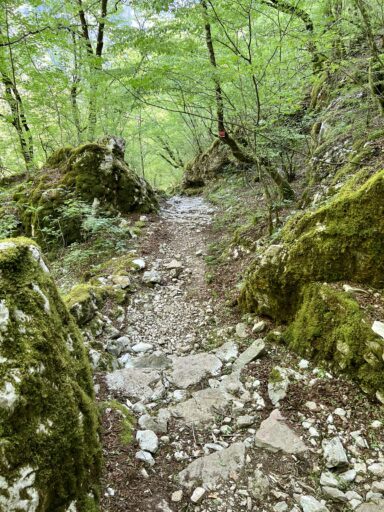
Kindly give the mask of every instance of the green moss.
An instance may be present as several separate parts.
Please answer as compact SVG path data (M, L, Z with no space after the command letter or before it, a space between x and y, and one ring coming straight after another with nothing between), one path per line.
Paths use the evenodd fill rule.
M104 410L108 408L112 409L116 411L120 414L121 418L120 429L120 439L123 444L128 445L132 443L133 439L133 433L135 429L135 418L128 408L124 405L115 400L111 400L103 403L103 408Z
M273 368L270 373L269 378L269 383L276 384L283 381L284 380L281 374L277 368Z
M318 281L335 282L348 279L380 288L384 286L384 261L382 257L384 248L384 170L376 174L356 190L351 191L347 185L327 204L316 210L294 218L284 227L276 244L269 247L257 257L246 278L240 300L244 308L270 316L277 320L288 321L293 317L300 303L300 294L303 286L309 283Z
M79 512L87 512L91 500L96 511L101 461L101 451L99 441L99 416L95 407L92 375L81 335L63 302L36 246L28 238L0 240L0 303L7 308L9 318L0 330L0 356L4 359L0 367L0 380L2 388L8 382L14 387L16 395L14 403L1 404L0 413L0 472L9 486L20 479L20 470L29 467L34 473L34 480L22 499L29 499L32 489L39 494L39 512L59 511L64 512L73 501L77 502ZM0 502L7 508L7 490L2 488Z
M81 239L82 216L60 218L61 210L68 200L80 200L91 205L96 197L104 208L107 208L115 213L128 213L133 211L146 212L155 210L158 205L156 196L149 184L130 169L121 155L117 155L109 145L104 145L106 141L102 144L86 144L77 148L63 148L54 153L47 161L33 182L29 184L15 195L20 213L21 220L26 234L33 237L45 247L63 240L68 245Z
M94 275L99 277L103 276L114 275L125 275L129 274L133 270L137 270L137 266L132 261L138 257L132 254L127 255L120 256L118 257L114 257L94 267L93 271Z
M368 392L374 392L384 388L383 378L384 372L384 340L374 334L356 300L346 293L324 284L312 283L304 288L302 295L301 305L293 321L285 332L284 336L290 347L303 356L319 362L325 361L337 369L342 371L359 381L363 389Z
M90 282L77 284L63 297L65 304L79 326L83 326L91 321L95 316L98 310L102 308L109 298L117 304L121 304L125 303L127 296L127 290L123 290L117 287L116 288L110 285L103 285L96 279L92 279Z
M313 110L318 106L319 100L322 92L325 93L328 75L329 74L325 71L319 75L316 79L311 91L310 100L310 109Z

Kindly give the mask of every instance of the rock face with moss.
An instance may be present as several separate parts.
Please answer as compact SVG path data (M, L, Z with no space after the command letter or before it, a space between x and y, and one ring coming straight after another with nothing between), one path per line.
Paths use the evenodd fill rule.
M377 394L377 398L381 401L384 396L384 339L374 333L370 322L365 316L357 301L350 295L328 284L313 283L306 286L303 291L301 305L293 321L285 333L285 337L291 347L305 357L311 358L317 362L325 361L356 379L360 384L364 391Z
M307 213L291 220L282 231L279 240L258 255L256 261L247 276L241 299L243 304L249 308L282 321L289 320L295 312L299 304L303 285L318 281L334 282L345 280L368 284L378 288L384 287L384 260L382 256L384 249L384 171L380 171L355 191L346 186L329 203L313 212Z
M132 171L124 160L125 143L123 139L115 137L106 137L95 143L91 143L75 148L63 148L55 152L47 161L32 184L30 183L16 196L21 213L21 218L27 235L36 237L38 241L44 242L45 236L49 236L49 230L68 200L77 199L87 203L100 205L113 212L126 214L133 211L147 213L157 208L157 200L154 192L147 182ZM61 223L59 227L66 244L79 240L81 224L78 218L74 217Z
M342 281L350 281L378 288L384 288L384 170L375 174L362 185L355 181L349 182L328 203L314 211L300 215L288 222L281 232L277 241L259 253L245 280L240 300L245 309L267 315L280 322L296 322L290 332L290 341L297 350L317 355L318 359L332 360L337 366L361 377L370 389L377 387L377 371L383 371L383 360L377 365L376 356L372 359L366 344L372 342L372 336L365 335L363 339L359 321L352 322L352 317L356 319L355 305L349 300L345 300L338 296L338 307L334 305L335 297L330 291L325 299L324 288L310 287L312 283L336 283ZM332 323L326 324L320 313L322 304L339 317ZM299 325L303 326L311 317L316 324L313 334L309 336L303 328L300 333ZM344 322L346 326L342 337L339 329ZM317 297L319 303L318 308L313 304ZM343 315L345 310L349 311L351 316ZM340 343L337 349L336 337ZM382 349L377 347L380 356Z
M0 457L0 510L37 512L68 511L88 512L97 510L98 482L100 470L99 420L94 401L92 376L80 333L62 301L38 248L32 241L25 238L0 240Z
M231 163L227 147L222 144L220 140L216 140L206 151L197 155L192 161L187 164L183 180L183 189L194 189L202 187L217 176L223 169Z

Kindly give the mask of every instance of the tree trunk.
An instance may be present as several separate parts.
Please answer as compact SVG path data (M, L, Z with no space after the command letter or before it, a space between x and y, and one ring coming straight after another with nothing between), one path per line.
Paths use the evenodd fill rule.
M100 0L100 15L98 25L96 47L95 51L93 48L85 13L83 7L82 0L78 0L79 9L78 13L82 30L82 34L86 47L87 52L90 58L90 64L91 80L89 100L88 128L88 132L87 136L90 141L94 140L95 136L97 121L97 105L98 83L98 76L102 70L102 60L101 62L104 44L104 40L105 20L107 16L107 12L108 0Z
M71 104L73 119L76 131L77 143L81 145L82 139L82 131L81 127L79 107L78 102L78 97L80 80L79 71L79 66L77 50L76 37L75 33L72 32L72 36L74 57L74 69L72 77L72 83L70 92Z
M205 23L206 46L207 46L210 62L215 72L213 80L215 84L217 116L217 123L220 140L229 147L233 155L239 162L253 165L258 169L261 162L266 170L278 187L283 199L290 200L294 199L294 192L287 180L275 169L271 163L264 158L260 163L257 158L247 153L227 131L225 123L225 111L222 88L217 72L217 62L213 44L211 26L208 18L207 5L205 0L201 0L201 4L203 8Z
M377 100L381 114L384 114L384 63L381 58L379 49L376 42L370 16L364 0L354 0L355 6L360 13L364 26L366 38L370 48L371 56L369 70L369 83L372 95Z
M264 4L269 6L279 11L296 17L301 20L304 24L309 36L308 50L312 57L313 70L315 74L321 73L323 59L320 53L314 38L314 26L311 17L307 12L296 5L291 4L285 0L262 0Z

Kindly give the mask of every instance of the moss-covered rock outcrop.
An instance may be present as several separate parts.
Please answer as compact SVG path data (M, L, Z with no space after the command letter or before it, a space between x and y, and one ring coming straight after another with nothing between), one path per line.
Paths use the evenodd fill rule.
M300 353L319 361L326 361L357 379L365 390L383 397L384 353L384 342L374 334L368 321L356 301L345 293L338 291L328 284L349 281L379 289L384 288L384 171L380 171L363 183L358 179L352 179L326 204L314 211L296 216L287 223L273 243L259 252L245 279L239 302L245 310L263 314L288 325L285 336L290 346Z
M98 482L100 471L99 418L94 402L93 384L91 372L80 333L59 295L38 248L31 240L24 238L0 240L0 510L39 512L71 511L88 512L97 510Z
M293 321L285 332L284 336L290 347L302 355L320 363L326 361L336 368L348 374L357 380L365 391L371 393L376 393L378 397L384 397L384 339L374 333L371 324L364 314L358 303L350 294L337 289L331 285L316 283L311 283L304 288L302 295L301 305Z
M290 321L300 305L302 287L311 282L334 282L345 280L368 284L378 288L384 287L384 170L373 176L356 190L346 185L330 202L316 210L294 218L283 228L276 243L259 253L246 278L241 297L241 303L246 309L267 315L279 321Z
M50 231L53 227L58 230L67 245L81 239L81 219L74 215L65 216L65 209L68 200L78 199L91 205L95 202L112 212L125 214L135 211L146 213L157 208L157 200L155 194L148 182L134 173L124 160L125 141L116 137L106 137L95 143L89 143L76 148L62 148L51 155L33 182L26 185L16 196L26 235L34 237L43 244L50 236ZM64 212L64 220L60 219Z
M199 188L205 186L210 181L219 175L231 162L228 149L218 138L212 144L205 152L200 153L190 162L186 166L182 185L184 190Z

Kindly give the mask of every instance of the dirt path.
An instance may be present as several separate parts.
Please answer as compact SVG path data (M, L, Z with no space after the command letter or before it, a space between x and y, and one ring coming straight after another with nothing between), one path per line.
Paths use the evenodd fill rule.
M126 312L127 322L119 337L110 341L117 359L116 370L100 378L99 400L122 403L122 413L114 406L107 408L103 418L104 469L102 507L103 512L187 511L291 511L318 512L352 510L375 512L381 510L384 487L383 427L377 410L351 385L287 353L281 346L266 346L263 340L265 325L256 318L252 324L225 325L218 301L213 300L206 282L204 256L213 216L217 213L200 198L175 197L167 202L158 220L150 224L140 252L145 262L140 290L134 294ZM122 440L125 411L135 417L136 425L133 442L126 444Z

